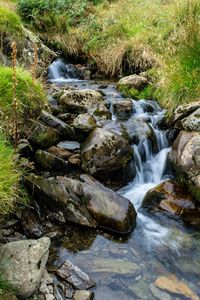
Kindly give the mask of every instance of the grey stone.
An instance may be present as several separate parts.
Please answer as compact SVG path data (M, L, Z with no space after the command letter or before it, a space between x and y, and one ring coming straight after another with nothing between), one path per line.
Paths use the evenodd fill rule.
M50 239L45 237L38 240L24 240L6 244L0 247L0 263L1 273L4 279L16 290L16 294L22 298L26 298L30 296L38 289L45 267L49 255Z
M54 155L48 152L41 150L37 150L35 154L36 161L39 166L44 170L55 171L68 172L70 168L69 165L69 163L61 158Z
M72 150L79 150L80 148L80 144L78 142L74 141L63 141L59 143L58 142L57 147L71 151L70 150L74 151Z
M76 291L73 298L75 300L93 300L94 296L94 292L82 290L78 291Z
M148 85L148 81L145 77L134 74L134 75L127 76L120 79L117 85L117 86L119 89L124 86L128 87L129 88L133 88L140 91L146 86Z

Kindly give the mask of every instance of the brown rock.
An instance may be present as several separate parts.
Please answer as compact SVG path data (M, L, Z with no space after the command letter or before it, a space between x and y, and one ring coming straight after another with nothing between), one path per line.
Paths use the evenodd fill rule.
M199 297L183 282L178 279L175 275L172 275L167 277L163 276L158 277L154 284L155 284L155 286L163 290L165 290L171 293L183 296L189 299L194 300L199 300Z
M73 153L65 149L60 148L55 146L53 146L49 148L48 151L48 152L57 156L65 160L66 159L70 157L72 154L73 156Z
M94 296L94 292L82 290L78 291L76 291L73 298L75 300L93 300Z

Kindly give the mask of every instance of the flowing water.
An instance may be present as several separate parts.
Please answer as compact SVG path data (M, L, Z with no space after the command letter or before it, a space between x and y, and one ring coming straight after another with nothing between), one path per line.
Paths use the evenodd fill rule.
M162 294L161 290L155 290L153 283L160 276L176 275L178 279L185 283L200 297L200 233L185 227L181 221L167 215L156 213L154 215L148 214L140 208L143 199L148 190L165 180L172 177L167 164L167 158L170 148L167 136L169 131L160 129L158 125L164 114L156 102L143 100L133 101L134 109L133 116L146 120L153 130L157 146L156 152L151 141L147 139L139 141L139 145L133 144L134 154L134 162L136 173L133 181L118 191L122 195L130 200L134 205L138 213L136 229L129 236L123 237L118 237L108 233L78 228L74 227L68 230L65 237L55 243L54 264L59 265L66 259L70 260L92 276L96 282L95 295L95 300L115 300L166 299L195 299L173 294ZM81 89L89 88L104 91L105 99L111 104L110 108L112 112L112 101L122 100L122 96L115 88L115 84L107 83L97 83L93 81L83 81L68 79L63 80L58 73L54 78L54 82L71 84ZM113 113L113 120L118 119Z

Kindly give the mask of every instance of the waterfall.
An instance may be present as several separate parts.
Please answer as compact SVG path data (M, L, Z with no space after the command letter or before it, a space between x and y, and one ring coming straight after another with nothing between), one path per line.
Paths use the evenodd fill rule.
M54 82L61 83L65 82L69 82L73 81L78 78L79 72L77 68L73 65L71 64L67 64L61 59L56 59L48 68L48 81L52 83Z

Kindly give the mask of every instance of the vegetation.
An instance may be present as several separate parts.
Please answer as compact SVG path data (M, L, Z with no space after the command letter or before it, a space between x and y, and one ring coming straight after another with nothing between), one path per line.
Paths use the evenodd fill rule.
M14 12L9 9L4 7L0 7L0 33L1 35L4 34L8 35L14 38L18 37L22 35L21 24L20 17Z
M200 55L199 51L200 17L200 4L198 0L173 0L169 1L157 0L135 0L97 1L79 0L75 1L65 0L42 0L38 1L28 0L19 0L18 8L23 19L37 28L53 29L48 37L43 35L55 47L64 51L65 55L78 55L84 53L89 59L97 64L98 70L109 76L123 75L144 71L156 66L159 77L159 88L156 95L162 105L172 110L180 104L199 99L200 92L199 73ZM66 25L60 28L54 17L63 19ZM46 19L52 19L53 26ZM143 95L150 94L148 89ZM45 9L45 18L41 12Z
M1 130L0 135L0 218L6 214L12 211L16 203L19 196L19 179L21 175L21 173L16 167L14 160L14 154L13 150L11 146L6 140Z
M16 94L18 105L18 113L22 118L27 116L28 112L30 117L31 114L38 113L45 106L47 105L47 100L46 95L41 84L36 81L33 83L31 75L26 71L21 68L17 68L17 81ZM0 66L0 111L5 115L11 119L13 111L13 105L12 107L13 101L13 72L12 68Z

